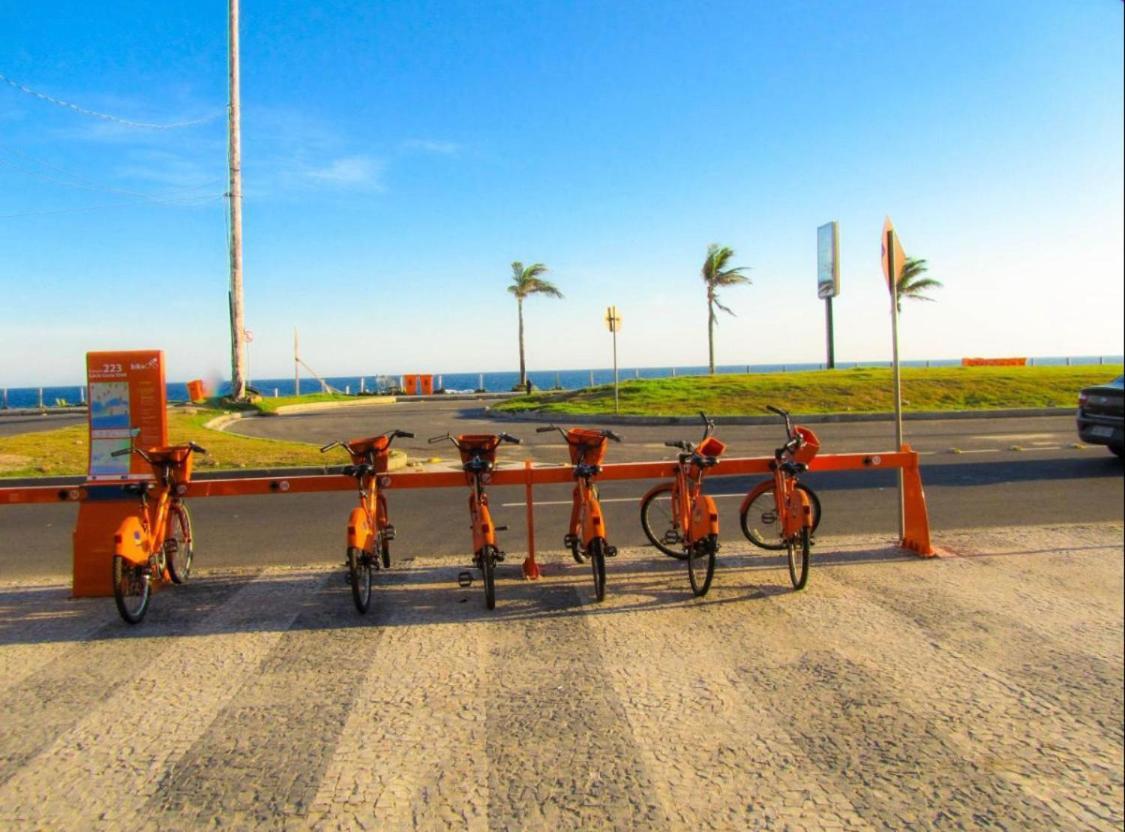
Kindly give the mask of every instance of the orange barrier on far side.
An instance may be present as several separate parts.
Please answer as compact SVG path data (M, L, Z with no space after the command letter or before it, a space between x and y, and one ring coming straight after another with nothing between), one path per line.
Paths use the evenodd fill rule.
M1028 358L1024 357L1000 358L970 358L966 357L962 359L962 366L1026 366Z

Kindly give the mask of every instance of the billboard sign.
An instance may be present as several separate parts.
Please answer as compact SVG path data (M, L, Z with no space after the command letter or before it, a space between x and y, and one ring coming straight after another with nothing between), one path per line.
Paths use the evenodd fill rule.
M839 243L838 222L833 221L817 228L817 294L819 298L824 299L838 296L840 289L839 258Z
M161 350L140 351L87 352L87 392L89 435L88 480L122 480L152 478L151 468L136 454L112 456L114 451L130 448L131 440L141 447L167 446L168 442L166 409L167 405L163 357Z

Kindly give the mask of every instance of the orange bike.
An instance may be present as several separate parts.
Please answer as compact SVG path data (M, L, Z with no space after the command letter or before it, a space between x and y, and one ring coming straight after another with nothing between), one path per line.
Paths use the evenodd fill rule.
M459 451L470 492L468 500L474 553L473 558L474 566L481 571L485 587L486 607L491 610L495 608L495 568L497 563L504 560L505 554L498 548L496 532L506 530L507 526L497 527L492 522L485 486L491 481L491 473L495 465L497 448L503 442L521 444L519 439L506 433L495 435L461 435L454 437L448 434L430 438L428 442L450 441ZM467 586L471 583L471 573L463 573L459 577L460 585Z
M328 443L319 450L323 453L335 447L342 447L350 454L352 464L344 467L342 474L356 478L359 495L359 506L350 513L347 527L346 550L346 566L355 606L360 613L366 613L370 604L373 571L381 564L384 569L391 567L389 543L395 538L395 527L389 523L386 497L379 491L379 476L388 470L390 444L396 437L412 438L414 434L406 431L394 430L376 436Z
M600 464L604 458L608 440L621 441L620 436L609 430L593 430L577 428L566 430L554 425L536 429L540 433L558 430L567 443L576 482L573 493L573 503L568 529L563 541L579 564L589 557L594 579L596 600L602 601L605 595L606 575L605 558L615 556L618 549L607 544L606 527L594 479L600 471Z
M798 474L803 473L819 450L819 442L814 432L803 426L793 426L788 412L768 405L768 410L781 416L785 422L787 442L775 451L775 458L771 465L773 479L760 484L747 495L740 510L740 519L743 531L752 542L764 549L787 550L789 572L794 589L800 590L806 585L808 577L809 553L813 535L820 521L820 501L812 490L797 480Z
M131 624L138 624L146 613L154 584L160 584L169 579L176 584L186 582L191 568L194 548L190 516L183 498L191 478L193 452L207 453L200 445L191 442L181 445L145 449L132 447L113 452L112 457L135 453L151 466L155 482L128 483L122 487L125 492L140 497L140 511L123 520L115 533L112 572L113 590L117 609L124 620Z
M701 412L705 430L698 447L684 440L667 441L665 445L681 449L674 482L658 484L643 496L641 504L641 521L644 532L653 545L668 555L687 561L690 583L695 596L704 596L711 586L719 545L718 541L719 525L717 509L714 499L702 493L702 482L706 469L715 466L726 445L713 436L715 423Z

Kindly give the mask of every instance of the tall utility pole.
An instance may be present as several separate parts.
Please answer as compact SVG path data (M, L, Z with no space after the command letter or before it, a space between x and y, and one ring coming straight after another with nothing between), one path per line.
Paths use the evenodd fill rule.
M898 329L898 282L905 258L899 238L889 217L885 220L883 245L885 260L885 273L890 291L893 351L893 386L896 451L902 450L903 434L901 396L901 384ZM904 478L903 471L898 469L898 527L900 540L904 536L905 524Z
M229 0L229 163L230 185L228 195L230 202L230 306L232 355L231 394L236 401L246 398L245 346L242 263L242 200L241 177L239 51L239 0Z

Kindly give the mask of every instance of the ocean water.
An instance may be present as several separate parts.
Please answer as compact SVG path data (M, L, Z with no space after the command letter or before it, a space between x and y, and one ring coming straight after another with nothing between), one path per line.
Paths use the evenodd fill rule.
M64 404L84 404L85 388L79 385L32 388L5 388L0 381L0 409L37 407L41 403L48 407ZM518 380L518 371L476 373L434 373L434 386L452 392L470 392L480 389L490 392L509 392ZM529 380L540 389L578 389L586 386L613 383L613 368L549 371L528 371ZM354 394L360 391L381 391L400 382L400 375L382 375L374 373L368 376L326 377L325 381L334 388ZM674 376L706 375L706 366L619 368L619 376L622 381L637 378L664 378ZM824 363L794 363L786 364L724 365L717 368L720 373L760 373L823 370ZM1031 358L1029 362L1039 366L1122 364L1123 355L1103 356L1052 356ZM285 396L294 394L294 379L290 378L253 379L250 384L264 396ZM960 359L903 361L905 367L926 367L960 366ZM186 381L167 384L168 401L187 401ZM838 362L837 369L889 366L889 362ZM302 377L300 387L301 394L319 392L322 385L315 379ZM229 393L229 384L224 383L219 393Z

